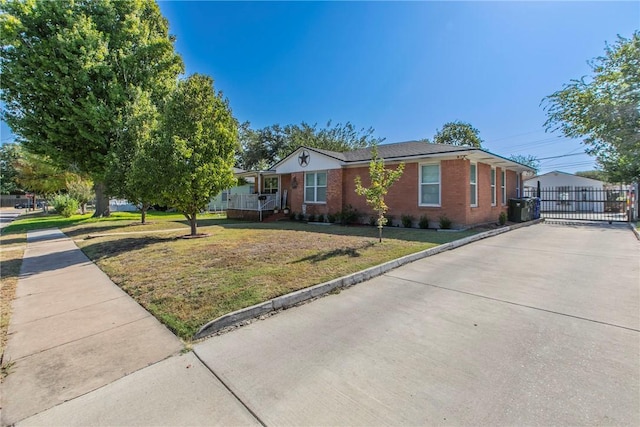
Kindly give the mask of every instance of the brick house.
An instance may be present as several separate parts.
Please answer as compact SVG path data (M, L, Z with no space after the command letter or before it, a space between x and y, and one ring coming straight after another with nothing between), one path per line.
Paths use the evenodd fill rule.
M501 211L507 212L509 198L518 197L522 194L522 172L533 172L529 167L478 148L410 141L378 146L378 153L388 168L396 167L401 162L405 162L405 169L401 178L391 187L385 200L389 208L388 215L394 216L397 222L401 215L412 215L416 220L425 214L430 220L430 227L437 227L439 216L446 215L457 228L478 224L496 222ZM366 222L373 213L363 197L355 194L355 177L360 176L365 187L370 184L368 169L372 153L371 147L341 153L302 146L276 164L268 171L246 172L247 176L252 175L256 177L257 198L262 193L262 200L250 205L266 210L288 206L292 211L318 215L325 215L342 211L345 206L350 205L364 215L360 221ZM230 217L250 217L242 206L236 205L229 208L228 213Z

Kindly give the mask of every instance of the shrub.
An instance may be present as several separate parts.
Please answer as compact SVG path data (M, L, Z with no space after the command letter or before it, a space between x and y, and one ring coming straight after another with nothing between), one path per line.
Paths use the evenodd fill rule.
M296 217L298 221L303 221L304 219L304 214L302 213L298 213Z
M401 217L401 221L403 225L403 227L407 228L411 228L414 220L415 219L414 216L410 215L402 215Z
M57 213L65 217L69 217L73 215L78 211L79 205L78 201L74 199L70 196L66 194L59 194L54 197L50 202L53 207Z
M429 220L427 216L426 215L422 215L419 220L418 224L420 229L428 229L429 227Z
M369 225L372 226L376 226L377 224L377 217L373 216L370 216L369 219Z
M386 225L391 226L393 226L393 223L395 219L395 216L393 215L385 215L385 217L387 220L387 221Z
M295 212L291 211L290 211L289 215L289 219L293 221L294 220L296 220L297 214Z
M439 225L441 229L450 229L452 225L452 221L445 215L441 215L439 218Z
M507 216L505 212L504 211L500 213L499 217L499 221L498 221L500 225L505 225L507 220Z
M314 214L309 214L308 217L308 221L311 222L315 222L316 220L316 215Z
M339 214L339 220L342 225L357 223L361 215L357 210L350 205L346 205L343 209Z
M330 223L335 223L336 221L336 214L331 214L330 212L327 216L327 221Z

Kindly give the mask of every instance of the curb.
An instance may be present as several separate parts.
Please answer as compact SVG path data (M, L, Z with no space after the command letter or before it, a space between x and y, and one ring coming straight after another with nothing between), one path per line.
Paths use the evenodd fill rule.
M638 230L634 224L635 223L629 222L629 226L635 235L638 240L640 240L640 234Z
M221 330L245 321L259 317L275 311L290 308L310 299L325 295L337 289L343 289L384 274L389 271L409 263L478 241L487 238L495 236L509 231L543 222L544 218L517 224L481 233L441 245L412 254L342 277L280 296L265 302L241 309L214 319L202 326L194 336L194 340L201 339L214 334Z

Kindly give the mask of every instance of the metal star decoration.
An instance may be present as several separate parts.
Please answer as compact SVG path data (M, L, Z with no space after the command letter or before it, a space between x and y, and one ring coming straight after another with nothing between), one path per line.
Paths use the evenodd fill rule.
M303 167L307 166L309 164L309 160L310 156L308 152L303 150L299 156L298 159L299 165Z

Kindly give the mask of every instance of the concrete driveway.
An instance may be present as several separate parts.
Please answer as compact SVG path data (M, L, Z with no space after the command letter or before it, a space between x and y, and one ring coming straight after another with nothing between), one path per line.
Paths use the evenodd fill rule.
M640 245L629 229L618 226L579 226L542 224L516 230L402 267L365 283L196 345L194 352L230 390L265 425L640 425Z

